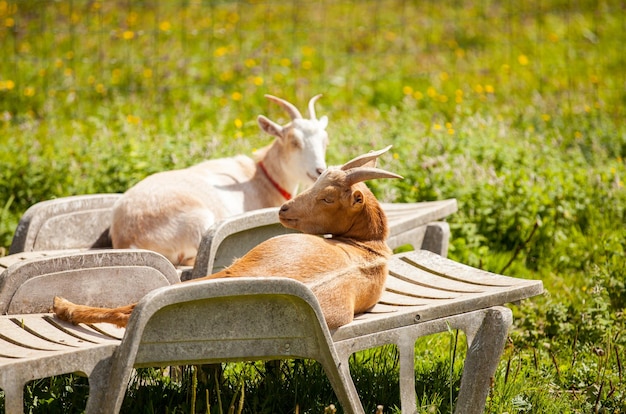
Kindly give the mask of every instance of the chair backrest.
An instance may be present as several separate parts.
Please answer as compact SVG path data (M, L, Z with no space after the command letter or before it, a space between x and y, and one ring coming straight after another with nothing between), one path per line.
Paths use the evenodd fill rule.
M235 278L196 282L192 284L182 284L153 291L143 298L134 310L112 366L107 401L117 406L108 408L115 413L121 404L132 368L139 367L293 358L310 358L321 362L324 367L337 370L338 359L318 302L310 290L302 283L286 278Z
M214 224L204 235L200 244L194 267L191 273L191 278L199 278L217 272L230 265L234 259L241 257L254 247L269 238L283 234L298 232L295 230L286 228L280 224L278 217L278 208L268 208L252 211L226 218Z
M217 272L230 265L234 259L241 257L258 244L272 237L297 231L283 227L280 223L278 217L278 208L268 208L248 212L230 217L214 224L203 236L193 270L189 273L184 273L182 278L199 278ZM438 201L413 203L381 203L389 220L390 236L387 242L392 249L410 242L417 245L413 248L418 249L422 247L422 241L427 233L427 224L446 217L457 210L457 204L455 199Z
M0 275L0 314L44 313L51 309L53 296L61 296L73 302L94 306L116 307L139 301L147 293L157 288L180 282L175 268L167 259L158 253L142 250L112 250L108 249L67 253L31 259L11 264Z
M112 208L115 202L120 198L122 194L95 194L66 197L39 202L30 207L21 218L19 222L9 250L9 254L32 251L112 247L108 231L110 225Z

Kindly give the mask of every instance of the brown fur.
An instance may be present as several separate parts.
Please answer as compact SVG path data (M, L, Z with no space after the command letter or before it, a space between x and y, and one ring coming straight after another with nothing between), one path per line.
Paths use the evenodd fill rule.
M282 206L278 215L283 225L300 230L306 234L292 234L275 237L258 245L226 269L218 273L186 282L191 283L201 280L247 276L258 277L278 276L296 279L308 285L319 300L327 325L332 329L351 322L354 315L365 311L376 303L381 295L387 274L387 260L392 253L385 241L388 234L386 217L377 200L366 186L359 181L372 178L400 177L374 168L361 168L357 178L353 168L346 170L333 168L326 171L313 186ZM54 311L59 318L75 323L109 322L123 327L127 322L135 305L112 309L94 308L73 304L61 298L55 298ZM330 238L318 237L331 234Z

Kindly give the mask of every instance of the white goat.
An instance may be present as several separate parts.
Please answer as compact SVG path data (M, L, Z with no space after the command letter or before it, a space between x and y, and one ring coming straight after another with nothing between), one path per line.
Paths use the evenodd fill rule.
M316 119L314 104L321 95L314 96L309 103L310 119L304 119L296 107L288 102L267 94L268 99L281 105L289 114L291 121L283 127L262 115L258 115L258 123L262 130L276 137L272 144L257 151L257 161L242 155L230 158L209 160L188 168L157 173L146 178L128 190L114 206L110 234L114 248L139 248L151 250L161 253L176 265L193 265L202 236L212 224L226 217L256 209L279 206L296 192L299 185L310 186L326 168L325 155L329 137L325 131L328 121L326 116Z
M376 158L390 147L358 157L339 168L335 167L327 169L313 186L282 206L279 213L280 222L285 226L299 230L307 234L290 234L274 237L258 245L226 269L210 276L185 282L192 283L199 280L245 276L280 276L292 278L306 283L318 298L328 326L333 329L351 322L355 314L362 313L375 304L381 295L387 275L387 261L391 253L386 241L388 234L387 220L383 210L374 196L362 182L373 178L402 178L397 175L374 167ZM135 304L113 309L97 308L76 305L56 296L54 300L54 311L61 319L75 323L91 323L106 322L125 327Z

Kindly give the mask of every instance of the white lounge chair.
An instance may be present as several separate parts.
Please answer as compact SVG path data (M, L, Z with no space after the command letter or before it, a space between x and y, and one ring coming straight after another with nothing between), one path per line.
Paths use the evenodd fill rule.
M124 331L107 324L95 326L74 326L54 318L49 312L53 296L59 295L80 303L95 305L119 306L137 301L149 292L161 287L179 282L178 274L169 261L159 254L149 251L127 250L109 250L105 251L69 252L43 257L29 257L27 253L0 258L0 383L0 387L5 393L5 411L10 414L23 413L23 387L31 380L68 373L79 372L87 375L94 392L106 382L110 358L118 346Z

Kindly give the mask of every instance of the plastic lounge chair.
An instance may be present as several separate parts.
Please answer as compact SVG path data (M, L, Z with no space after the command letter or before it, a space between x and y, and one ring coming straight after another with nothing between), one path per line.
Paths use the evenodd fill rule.
M7 256L0 259L0 387L5 393L5 411L11 414L23 412L23 387L31 380L75 372L83 373L89 377L90 386L94 391L104 384L108 370L107 366L113 353L119 344L124 331L108 324L74 326L52 317L49 313L54 295L60 295L76 302L94 305L120 306L136 301L154 289L179 282L176 270L165 257L150 251L128 250L107 250L103 251L69 252L53 256L29 258L29 253Z
M364 413L349 374L348 365L340 363L316 298L306 286L294 280L282 278L239 278L207 281L159 289L148 294L135 308L120 347L113 361L107 389L101 389L88 408L100 413L117 413L121 406L133 367L142 367L239 361L302 358L314 359L321 363L345 412L350 413Z
M386 344L397 344L400 354L400 385L402 413L416 412L414 361L416 339L422 336L454 329L464 330L468 343L468 350L455 413L483 413L491 380L499 362L512 320L511 311L502 305L542 293L542 282L501 276L456 263L433 253L421 250L394 255L389 264L390 274L382 298L373 309L331 333L329 337L316 300L307 287L290 279L272 278L241 278L206 281L160 289L147 295L133 313L121 346L114 360L107 390L101 389L93 404L104 412L117 412L122 403L131 369L137 367L291 358L312 358L321 362L345 411L363 413L349 372L349 357L354 352Z
M234 259L242 256L259 243L278 235L296 232L282 226L278 219L278 208L268 208L248 212L225 219L215 224L204 234L193 269L182 270L181 279L199 278L218 271L230 265ZM388 243L392 249L408 244L417 249L423 248L445 256L447 252L450 231L447 223L438 221L457 211L457 204L455 199L441 201L399 204L395 203L382 203L388 217L390 232Z
M96 194L88 195L72 196L39 202L30 207L22 216L17 227L8 254L13 254L23 252L71 249L106 248L112 247L108 232L113 204L120 198L122 194Z

